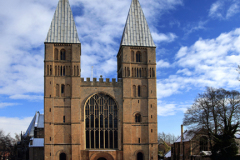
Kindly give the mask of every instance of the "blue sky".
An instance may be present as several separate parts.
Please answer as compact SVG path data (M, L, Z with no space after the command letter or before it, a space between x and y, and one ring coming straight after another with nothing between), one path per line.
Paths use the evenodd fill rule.
M234 89L239 90L240 83L238 80L239 76L236 69L240 61L240 25L239 21L240 17L240 2L235 0L139 0L150 28L155 43L157 47L157 74L158 118L158 132L172 133L176 135L180 135L180 127L186 107L190 107L198 93L204 92L206 86L216 87L217 88L221 87L230 90ZM0 69L0 129L12 135L26 130L30 122L36 111L43 113L43 77L44 43L58 0L27 0L21 1L15 0L1 1L0 10L0 46L1 50ZM91 66L94 66L94 77L113 78L117 77L116 70L117 66L116 55L118 51L121 38L131 1L132 0L69 0L73 13L82 47L81 67L82 71L81 76L85 78L91 76Z

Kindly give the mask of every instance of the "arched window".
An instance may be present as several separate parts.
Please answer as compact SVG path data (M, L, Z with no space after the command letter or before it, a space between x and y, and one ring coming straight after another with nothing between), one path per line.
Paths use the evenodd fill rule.
M152 77L155 77L155 73L153 67L152 70Z
M135 116L135 120L136 124L137 122L141 122L141 116L138 112Z
M124 72L124 76L125 78L127 73L126 70L126 66Z
M200 139L200 151L208 151L208 138L206 136L202 136Z
M136 97L136 86L134 84L132 89L133 91L133 97Z
M74 66L74 76L76 76L76 66Z
M150 68L149 73L150 79L152 76L152 69Z
M63 123L65 123L65 116L63 116Z
M63 48L60 52L60 60L66 60L66 58L65 55L66 57L65 53L66 53L64 49Z
M49 65L47 65L47 75L49 75Z
M85 120L86 142L86 148L91 149L114 149L118 148L118 108L116 103L114 99L107 95L102 93L101 93L93 95L90 99L88 99L85 105Z
M59 97L59 84L56 84L56 97Z
M134 51L131 51L131 61L134 62Z
M63 76L65 76L65 66L63 66Z
M141 88L139 84L138 89L138 97L142 96L141 95Z
M50 75L52 75L52 65L50 65Z
M136 54L136 62L141 62L141 53L138 51Z
M80 71L79 70L79 66L77 66L77 76L79 76Z
M65 89L65 85L63 83L61 86L61 93L63 94Z
M60 66L58 66L58 76L60 76Z
M137 155L137 160L143 160L143 153L139 152Z
M65 153L61 153L59 157L59 160L66 160L66 154Z
M58 60L58 50L59 49L55 48L54 55L54 60Z
M55 76L57 76L57 66L55 66Z

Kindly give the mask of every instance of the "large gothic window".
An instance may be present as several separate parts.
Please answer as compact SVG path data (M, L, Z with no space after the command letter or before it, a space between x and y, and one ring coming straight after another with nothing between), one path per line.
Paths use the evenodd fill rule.
M100 93L94 95L89 99L87 101L85 105L85 120L86 142L86 148L89 149L114 149L118 148L118 108L116 103L114 99L113 99L109 96L105 94Z
M203 135L200 139L200 151L208 151L208 138L204 136Z

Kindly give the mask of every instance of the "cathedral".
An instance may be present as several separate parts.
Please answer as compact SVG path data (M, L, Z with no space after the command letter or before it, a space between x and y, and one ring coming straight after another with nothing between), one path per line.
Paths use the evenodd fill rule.
M156 84L156 47L154 43L146 20L138 0L132 0L123 33L118 53L116 53L117 63L117 79L101 78L85 79L81 77L81 43L78 35L70 5L68 0L59 0L58 5L54 14L45 42L44 79L44 160L158 160L157 127L157 107Z

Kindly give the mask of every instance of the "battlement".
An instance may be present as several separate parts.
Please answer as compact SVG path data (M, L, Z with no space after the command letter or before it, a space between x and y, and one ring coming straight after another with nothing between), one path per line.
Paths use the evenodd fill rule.
M99 78L98 82L97 79L98 78L93 78L93 82L92 80L91 82L89 77L85 79L87 80L85 82L84 78L81 78L81 86L94 86L92 87L100 86L109 87L107 86L120 87L122 86L122 79L118 79L118 81L116 81L116 78L112 78L112 80L111 82L109 78L106 78L105 82L103 78Z

